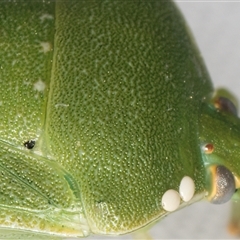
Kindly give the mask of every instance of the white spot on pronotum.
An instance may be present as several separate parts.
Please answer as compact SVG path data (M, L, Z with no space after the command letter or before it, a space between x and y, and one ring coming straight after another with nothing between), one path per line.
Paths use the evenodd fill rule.
M162 206L164 210L169 211L169 212L174 211L179 207L180 203L180 196L178 192L175 190L171 189L167 191L166 191L162 197Z
M40 42L41 47L43 52L46 53L50 51L51 49L51 43L49 42Z
M38 81L34 83L34 90L41 92L44 91L44 90L46 86L44 82L40 79Z
M40 16L40 20L42 21L47 20L52 20L53 18L53 16L49 14L44 14Z
M191 200L194 194L195 190L195 185L193 179L188 176L185 176L181 181L179 188L179 192L181 197L183 201L187 202Z

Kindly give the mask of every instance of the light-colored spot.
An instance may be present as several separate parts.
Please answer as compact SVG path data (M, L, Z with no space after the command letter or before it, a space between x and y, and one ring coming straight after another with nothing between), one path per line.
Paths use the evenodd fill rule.
M18 31L22 29L22 26L18 26L16 29L16 31Z
M14 66L17 62L17 60L15 58L12 62L12 66Z
M133 67L133 66L132 62L128 62L128 64L132 69Z
M162 197L162 206L164 210L169 211L169 212L174 211L179 207L180 203L180 196L178 192L175 190L171 189L167 191L166 191Z
M69 107L69 104L59 103L57 104L55 104L56 109L58 107Z
M40 18L41 21L48 20L52 20L53 18L53 16L49 14L43 14Z
M51 43L49 42L40 42L41 48L42 46L42 51L45 53L49 52L51 49Z
M181 181L179 188L179 192L181 197L184 202L187 202L191 200L194 194L195 190L195 185L193 179L188 176L185 176Z
M83 70L81 71L84 75L88 75L87 69L83 68L85 69L81 69Z
M46 86L44 82L40 79L38 81L34 83L34 90L41 92L44 91L44 90Z

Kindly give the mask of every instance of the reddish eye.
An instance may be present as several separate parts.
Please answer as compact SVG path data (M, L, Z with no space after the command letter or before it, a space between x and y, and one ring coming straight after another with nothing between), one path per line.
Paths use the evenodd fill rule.
M213 144L209 143L204 146L204 151L206 154L210 154L214 151L214 147Z

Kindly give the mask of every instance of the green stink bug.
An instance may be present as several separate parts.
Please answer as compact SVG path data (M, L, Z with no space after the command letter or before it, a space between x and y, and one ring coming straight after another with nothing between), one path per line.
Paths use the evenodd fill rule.
M125 2L120 6L117 1L83 1L71 2L66 3L62 2L43 4L43 12L39 3L18 6L18 2L2 6L2 55L5 61L1 63L2 98L3 114L1 135L2 139L1 157L2 179L2 227L12 226L25 230L35 230L41 233L60 234L74 236L86 235L90 232L104 234L122 234L138 229L172 211L177 210L175 201L171 204L163 196L173 190L181 205L192 200L178 195L185 175L194 181L193 194L197 199L203 198L207 192L211 196L212 189L206 189L206 181L207 175L200 156L203 149L196 134L201 108L210 103L212 88L208 76L185 31L184 24L171 3L154 2L146 3ZM16 33L19 41L13 41ZM203 110L208 117L208 108ZM188 119L195 120L188 124ZM219 172L226 172L225 168Z

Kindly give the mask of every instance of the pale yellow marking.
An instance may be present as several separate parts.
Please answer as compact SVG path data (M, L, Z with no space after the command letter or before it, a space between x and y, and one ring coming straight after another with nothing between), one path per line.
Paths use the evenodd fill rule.
M58 107L69 107L69 104L59 103L57 104L55 104L56 109Z
M43 53L47 53L47 52L51 51L51 47L52 49L51 44L50 42L40 42L41 48L42 46L42 51Z
M43 92L44 91L46 86L44 82L40 79L38 81L34 83L34 90L41 92Z
M237 176L233 174L234 176L235 181L235 185L236 189L240 188L240 178Z
M211 183L212 187L211 192L208 193L207 198L209 201L213 201L211 200L216 196L217 192L217 184L215 184L215 180L217 176L216 177L217 173L217 166L215 165L213 166L211 166L209 170L210 170L211 176Z
M12 66L14 66L17 62L17 60L15 58L12 62Z

